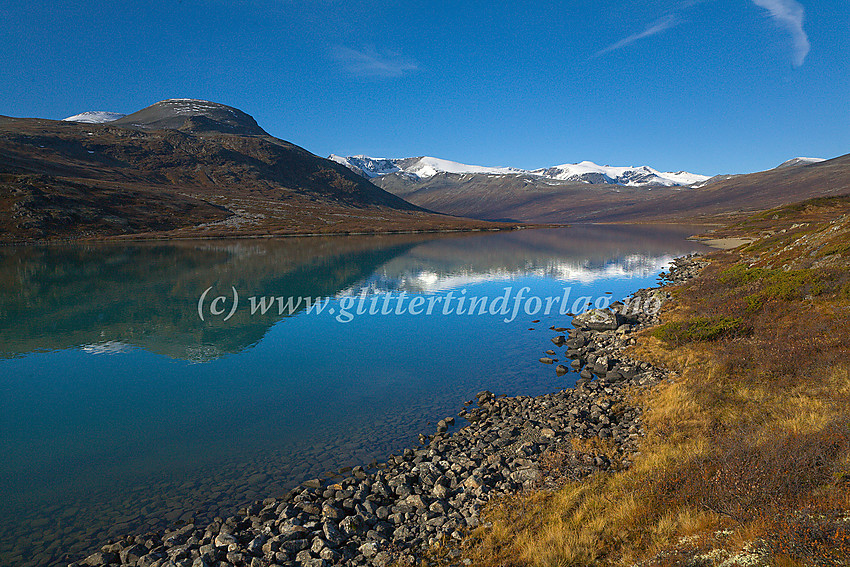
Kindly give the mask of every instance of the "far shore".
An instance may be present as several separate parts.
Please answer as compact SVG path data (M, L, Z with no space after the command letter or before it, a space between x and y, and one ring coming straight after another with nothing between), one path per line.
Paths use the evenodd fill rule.
M183 242L217 240L266 240L291 238L359 236L382 236L428 234L449 234L499 232L522 230L569 227L569 224L537 224L515 223L510 225L473 227L422 229L357 231L317 232L300 232L267 234L242 234L182 235L156 234L148 233L77 238L67 238L0 241L0 246L34 246L80 244L123 243L160 242Z

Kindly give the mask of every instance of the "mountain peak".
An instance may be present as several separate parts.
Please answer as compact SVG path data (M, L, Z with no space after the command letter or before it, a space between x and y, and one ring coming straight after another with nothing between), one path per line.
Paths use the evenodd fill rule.
M268 135L251 116L235 108L222 104L203 100L178 98L160 101L139 111L114 121L114 125L145 129L173 129L193 133L214 132L244 135Z

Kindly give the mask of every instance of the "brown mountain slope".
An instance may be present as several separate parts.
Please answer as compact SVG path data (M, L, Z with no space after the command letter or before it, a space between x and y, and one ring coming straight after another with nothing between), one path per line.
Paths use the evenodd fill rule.
M401 176L389 175L373 180L381 187L413 203L436 211L475 218L538 222L633 222L679 220L712 220L730 215L752 212L815 197L850 193L850 154L820 163L783 168L734 177L699 188L671 187L630 187L552 182L526 175L472 175L442 174L414 182Z
M312 154L302 148L265 134L249 115L209 102L210 109L181 113L160 102L118 123L93 124L0 117L0 242L115 237L212 237L422 230L463 230L498 226L430 213L378 188L342 166Z
M624 210L623 214L636 218L651 218L662 219L668 216L690 218L720 216L736 213L750 213L818 197L841 195L850 193L850 154L818 163L773 169L767 171L738 176L701 188L680 192L665 198L660 207L654 204L637 204Z

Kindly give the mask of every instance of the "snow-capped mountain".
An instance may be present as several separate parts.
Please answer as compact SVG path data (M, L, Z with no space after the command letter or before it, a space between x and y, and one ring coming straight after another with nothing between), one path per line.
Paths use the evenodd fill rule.
M368 178L373 178L391 174L398 174L415 180L428 178L441 173L500 175L529 175L561 181L594 184L613 184L627 186L683 186L706 181L710 177L681 171L677 172L660 172L647 166L633 167L621 167L601 166L589 161L585 161L575 164L567 164L534 170L527 170L510 167L489 167L464 164L427 156L401 159L375 158L361 155L345 157L332 155L328 158L337 162Z
M62 119L64 121L86 123L103 123L115 121L126 116L125 114L105 111L88 111Z
M424 179L441 173L474 174L484 174L499 175L528 173L524 170L508 167L489 167L464 164L428 156L390 159L386 158L374 158L362 155L345 157L332 155L328 158L370 178L395 173L405 174L417 179Z
M384 158L374 158L366 156L355 156L343 157L332 154L328 158L345 166L357 173L369 178L379 177L379 176L402 171L394 162L402 160L396 160Z
M682 171L676 172L660 172L648 166L630 167L623 167L601 166L589 161L583 161L576 164L567 164L531 171L530 173L559 180L581 182L595 184L599 183L629 186L683 186L706 181L710 177Z
M800 157L796 157L791 159L784 162L775 168L776 169L805 165L809 165L822 162L827 160L822 158Z

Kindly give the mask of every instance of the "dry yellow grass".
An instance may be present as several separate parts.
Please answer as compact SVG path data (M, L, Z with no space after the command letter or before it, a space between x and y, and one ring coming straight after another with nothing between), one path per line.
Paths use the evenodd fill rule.
M756 259L739 251L716 253L703 276L679 291L672 306L663 315L664 323L676 323L677 334L645 331L629 355L671 369L676 379L649 390L633 392L634 400L645 409L643 420L647 434L630 469L564 484L560 489L514 495L491 503L485 511L486 526L476 530L464 541L464 554L475 566L516 566L669 565L684 564L717 565L738 554L759 564L786 565L850 565L850 328L847 318L850 300L845 290L850 257L842 259L835 234L848 234L850 204L838 200L773 214L789 227L800 215L808 215L805 235L789 239L788 229L765 230L764 216L759 217L759 231L767 236L748 247L759 251ZM687 328L687 323L701 317L737 322L729 332L700 334L707 326ZM820 265L799 258L814 257L825 241L837 252ZM602 451L607 448L583 441L576 449ZM795 271L772 268L777 262L796 263ZM750 266L756 262L767 267L760 272Z

